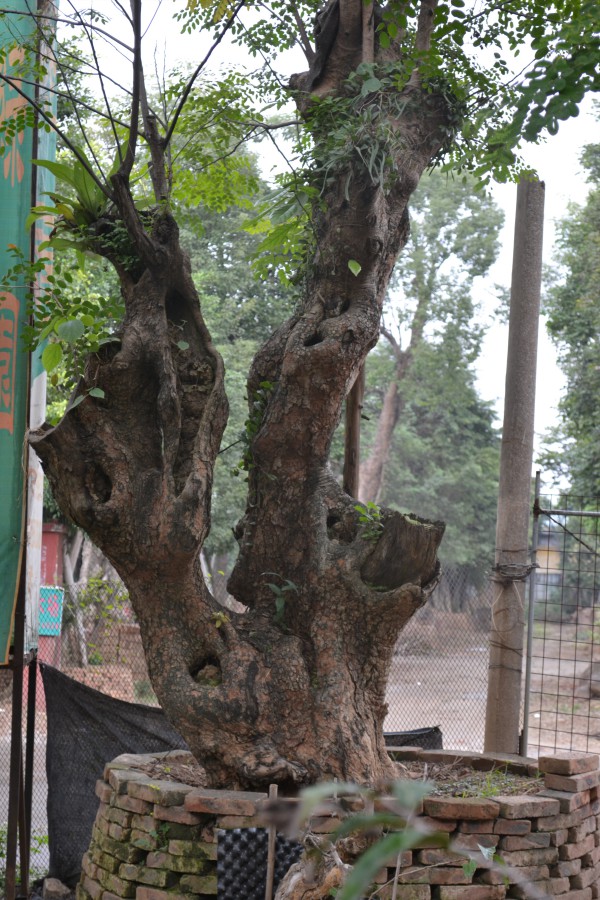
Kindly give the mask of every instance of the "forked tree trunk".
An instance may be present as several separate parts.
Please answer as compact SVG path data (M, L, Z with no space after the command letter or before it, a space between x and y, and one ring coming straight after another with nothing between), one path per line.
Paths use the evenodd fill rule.
M330 444L349 387L378 336L382 305L392 266L408 235L407 200L443 141L446 110L434 94L422 91L415 77L406 89L405 113L391 124L407 136L388 185L375 184L355 158L329 185L313 215L316 241L303 308L269 339L255 357L249 377L248 397L266 382L267 402L252 443L247 510L237 529L240 553L229 583L230 593L248 609L243 614L226 611L213 600L202 577L199 554L209 528L212 472L227 417L222 361L210 340L173 219L166 210L157 214L150 234L135 217L125 180L113 177L116 199L140 261L134 272L120 269L127 314L120 337L91 358L76 395L86 397L54 428L47 426L31 436L60 504L106 554L126 584L139 622L153 688L166 712L206 768L213 785L255 787L275 781L287 788L330 776L369 782L392 774L382 737L386 683L397 634L438 582L436 553L444 526L383 511L382 522L366 529L358 522L353 499L345 494L327 469ZM296 90L335 94L361 59L363 0L339 2L339 25L318 70L295 79ZM423 4L420 40L426 44L434 3ZM349 259L361 263L358 277L349 270ZM88 396L91 387L101 387L105 397Z

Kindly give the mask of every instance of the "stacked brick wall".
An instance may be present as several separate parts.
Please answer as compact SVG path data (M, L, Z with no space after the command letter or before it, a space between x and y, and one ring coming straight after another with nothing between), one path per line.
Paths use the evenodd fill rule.
M539 794L485 799L432 796L425 799L417 816L426 830L450 836L450 848L431 845L431 837L401 855L396 900L502 900L508 898L560 897L564 900L595 900L600 897L600 763L596 755L572 753L541 757L537 764L544 775L544 788ZM76 900L213 900L217 893L217 836L220 829L265 826L260 814L266 794L206 790L151 778L137 767L165 756L185 762L187 754L180 750L170 754L119 757L107 766L96 791L100 801L90 847L83 860L83 872ZM392 896L395 860L377 876L379 899L386 900ZM333 814L321 810L311 822L312 831L323 834L333 831L339 822ZM412 751L425 761L439 760L441 752ZM533 763L513 763L514 767L531 771ZM504 861L501 866L487 858L494 852Z

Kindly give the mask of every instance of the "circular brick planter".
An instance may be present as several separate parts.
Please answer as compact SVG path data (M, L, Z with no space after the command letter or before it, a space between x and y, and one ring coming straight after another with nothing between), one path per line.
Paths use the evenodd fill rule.
M544 773L544 787L541 794L484 798L426 797L418 816L425 828L450 835L452 850L431 847L431 840L402 854L396 900L501 900L505 898L561 897L565 900L593 900L600 897L600 776L598 755L566 752L534 760L403 748L398 757L434 762L470 759L474 768L483 769L505 766L520 774ZM100 803L89 850L84 856L76 900L213 900L217 895L217 838L219 830L265 826L260 814L268 795L261 793L218 791L153 779L139 770L140 765L166 757L183 763L190 760L185 750L167 754L123 755L108 764L96 790ZM340 820L328 809L318 810L311 823L312 830L321 834L333 831ZM391 897L395 860L377 876L382 900ZM493 848L506 864L503 872L487 860L480 848ZM475 855L476 870L467 873L461 851Z

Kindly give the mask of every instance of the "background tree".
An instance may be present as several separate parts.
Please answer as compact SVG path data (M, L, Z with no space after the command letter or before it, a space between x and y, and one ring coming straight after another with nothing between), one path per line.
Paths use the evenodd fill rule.
M586 146L582 159L590 184L590 192L583 206L572 205L569 215L560 223L558 241L558 261L560 268L555 282L548 292L545 303L548 320L548 330L558 349L560 366L566 377L566 390L559 404L560 423L552 438L552 443L559 446L559 450L548 449L543 462L560 477L567 478L573 493L590 498L600 495L600 419L597 408L600 391L600 144Z
M360 500L379 502L383 496L384 475L395 430L411 392L402 386L410 371L423 344L438 342L444 347L444 331L447 335L446 346L453 345L452 353L447 356L449 362L453 356L458 365L473 363L479 354L482 330L475 320L476 310L472 297L474 279L486 275L498 252L498 237L504 216L490 198L477 194L471 180L452 182L438 172L422 179L413 199L411 235L392 286L402 297L388 302L387 319L381 330L395 363L393 373L384 382L377 380L378 387L385 385L375 433L360 472Z
M456 167L471 165L482 178L515 175L519 168L514 151L523 130L529 140L576 111L576 102L598 77L589 45L598 45L594 4L511 2L473 14L429 0L384 9L358 0L332 0L318 15L314 48L307 36L315 5L256 7L246 22L240 8L190 3L182 12L185 28L202 24L219 39L228 30L254 52L269 56L298 42L305 52L308 69L291 80L305 162L288 183L293 192L286 205L298 230L294 244L301 298L293 314L267 339L252 361L247 386L249 409L243 458L248 475L247 511L235 529L240 551L228 587L247 612L225 613L204 584L198 557L209 530L214 467L227 419L223 361L207 329L171 205L174 135L188 97L197 93L232 125L215 164L261 120L251 111L245 123L228 113L237 98L251 96L250 85L235 80L195 90L192 79L160 108L152 107L143 81L141 0L132 0L129 48L119 32L120 49L132 57L129 117L123 124L108 110L115 151L111 170L71 141L73 197L58 199L54 246L62 253L66 243L109 259L118 276L125 312L119 330L105 341L94 341L66 416L30 435L62 509L93 538L123 578L139 621L153 687L163 707L204 765L213 785L263 785L274 780L288 788L329 775L367 781L392 774L382 735L387 675L398 631L435 588L439 571L436 554L443 526L385 510L366 526L328 468L329 450L345 396L376 340L392 267L408 236L408 202L423 173L451 146ZM56 274L41 309L60 341L75 343L88 327L87 313L60 320L52 306L66 279ZM518 49L531 46L535 59L516 80L503 59L503 47ZM94 37L107 29L74 13L72 23ZM262 73L259 84L281 100L281 83ZM153 188L150 208L137 176L146 170Z

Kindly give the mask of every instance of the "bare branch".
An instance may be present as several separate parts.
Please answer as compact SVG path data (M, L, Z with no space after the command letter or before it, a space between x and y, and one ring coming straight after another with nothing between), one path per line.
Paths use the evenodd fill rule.
M43 107L19 87L20 79L12 79L0 72L0 81L6 84L26 101L56 134L82 165L86 171L93 179L96 184L107 198L112 201L114 198L112 193L107 186L98 176L85 157L77 147L72 142L67 135L56 123L55 119L46 112Z
M95 25L89 24L89 29L100 34L132 54L134 49L105 30ZM51 16L32 11L29 15L33 16L37 19L47 19L61 24L65 24L74 27L79 23L69 18ZM13 9L0 8L0 14L7 15L12 15L23 16L24 12Z
M233 24L238 14L245 4L245 0L239 0L234 10L230 16L208 52L199 64L190 78L183 91L164 140L164 147L168 146L184 106L195 82L210 58Z
M141 0L131 0L134 37L133 79L129 136L126 154L119 168L119 174L121 178L128 180L135 161L137 141L137 135L139 116L141 85L143 77L141 55Z
M119 140L109 100L106 91L103 75L100 68L93 36L89 33L87 25L80 14L77 13L71 0L69 0L71 7L76 14L88 40L98 75L101 90L116 145L120 160L122 161L122 155L121 144ZM77 110L75 104L75 111L81 131L83 131ZM90 146L86 137L86 143Z

